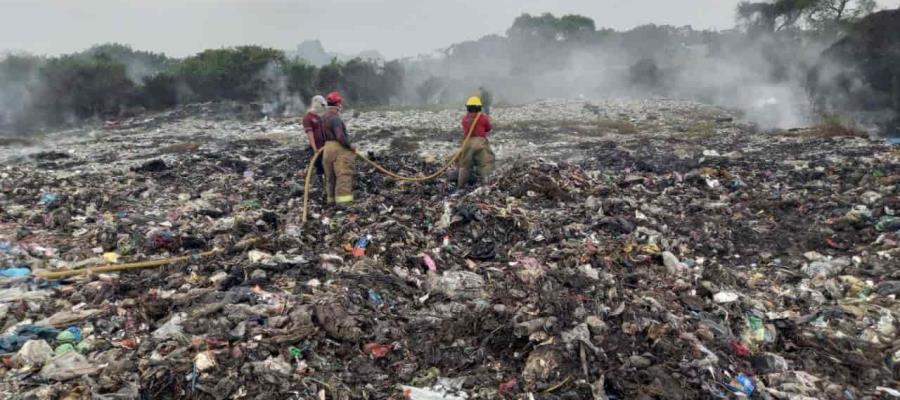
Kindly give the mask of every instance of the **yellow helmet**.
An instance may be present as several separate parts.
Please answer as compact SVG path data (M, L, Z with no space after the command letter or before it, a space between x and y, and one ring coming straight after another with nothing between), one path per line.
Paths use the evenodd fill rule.
M480 98L476 96L471 96L467 101L466 106L482 106L482 102Z

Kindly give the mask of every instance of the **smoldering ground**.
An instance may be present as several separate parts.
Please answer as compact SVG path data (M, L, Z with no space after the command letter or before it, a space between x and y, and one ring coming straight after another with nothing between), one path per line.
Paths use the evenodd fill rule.
M463 97L482 85L491 88L501 102L524 103L544 98L604 98L627 97L633 98L662 97L692 99L740 110L746 119L767 129L800 127L816 123L817 117L809 98L807 87L807 73L830 43L818 40L796 41L770 35L753 36L737 31L717 32L649 25L622 33L596 31L590 41L568 41L562 35L545 42L517 39L511 30L506 37L488 37L478 41L459 44L448 49L440 60L414 61L409 86L418 88L418 97L410 96L411 100L441 102Z

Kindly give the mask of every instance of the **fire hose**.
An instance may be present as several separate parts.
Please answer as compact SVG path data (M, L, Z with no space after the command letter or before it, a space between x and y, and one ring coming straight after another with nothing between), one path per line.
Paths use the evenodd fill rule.
M210 256L219 252L214 250L186 256L175 257L164 259L121 264L113 264L90 268L49 272L42 271L35 274L38 277L50 280L60 279L85 274L95 273L116 272L126 270L145 268L153 268L175 263Z
M189 255L172 257L163 259L151 260L119 264L109 264L100 266L81 269L58 271L41 271L34 273L37 277L49 280L54 280L87 274L111 272L116 272L135 269L150 268L154 268L185 261L196 260L218 254L244 250L258 242L260 239L255 238L242 241L227 249L221 249L217 248L206 252L195 252Z
M389 177L400 181L411 182L421 182L433 179L441 175L449 169L461 156L474 131L477 122L481 115L480 111L474 118L462 143L455 153L442 168L431 174L426 176L403 176L388 170L381 165L359 153L355 153L355 155L370 165L378 171ZM311 178L315 162L323 152L324 148L317 150L307 166L304 189L304 198L302 220L304 223L308 221L309 195Z

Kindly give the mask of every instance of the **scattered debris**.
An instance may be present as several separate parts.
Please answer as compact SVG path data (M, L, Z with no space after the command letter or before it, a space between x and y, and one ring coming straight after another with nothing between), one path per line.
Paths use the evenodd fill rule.
M885 143L856 137L824 138L759 134L714 107L673 100L609 101L597 102L547 102L493 109L495 119L507 124L491 140L502 165L493 185L452 197L453 182L443 179L414 185L395 182L360 166L357 205L337 211L313 200L310 223L299 225L303 186L296 176L309 159L300 129L293 120L240 121L214 114L212 105L193 105L121 125L115 135L49 138L46 151L65 151L66 158L42 159L0 148L0 158L11 160L0 173L0 348L7 356L0 392L43 398L339 398L478 399L517 398L580 399L664 398L876 398L893 396L900 360L897 344L900 240L900 155ZM427 172L458 143L457 112L378 111L347 118L354 140L394 171ZM547 110L562 121L584 118L634 121L638 132L584 135L526 121L547 117ZM173 257L186 256L183 261L155 268L81 275L53 282L39 278L42 273ZM699 120L715 121L716 135L694 135L678 129ZM388 147L398 139L419 142L420 154L399 154ZM280 143L261 136L275 130L294 133L298 142ZM314 184L312 199L322 199L322 184ZM195 256L211 249L221 250L209 257ZM382 129L399 132L385 140ZM197 143L181 151L177 143Z

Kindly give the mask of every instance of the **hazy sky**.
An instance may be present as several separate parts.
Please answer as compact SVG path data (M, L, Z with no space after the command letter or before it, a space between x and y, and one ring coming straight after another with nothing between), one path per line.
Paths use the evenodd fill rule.
M389 57L411 56L492 33L503 33L522 12L578 13L593 18L599 27L626 29L646 23L692 25L696 28L731 28L734 24L734 9L739 0L388 0L0 0L0 50L23 50L41 54L54 54L77 51L98 43L115 42L129 44L136 48L163 52L175 56L183 56L207 48L246 44L258 44L290 50L303 40L319 38L328 51L355 53L374 48ZM898 7L900 0L878 0L883 7Z

